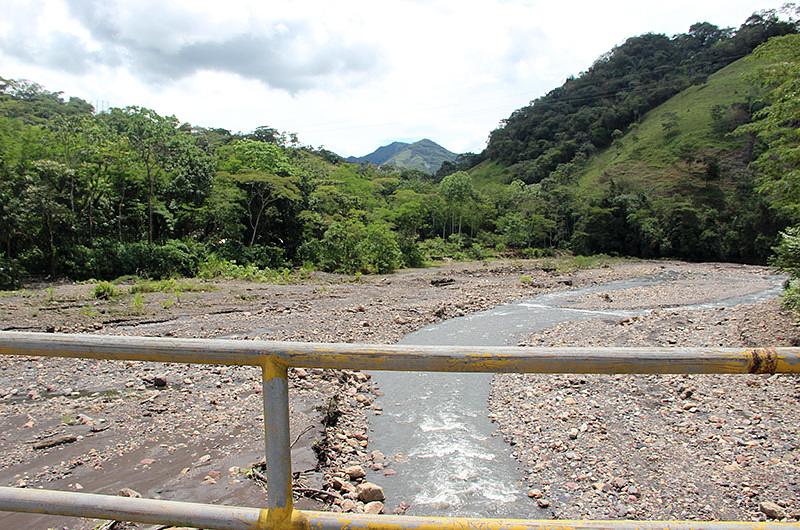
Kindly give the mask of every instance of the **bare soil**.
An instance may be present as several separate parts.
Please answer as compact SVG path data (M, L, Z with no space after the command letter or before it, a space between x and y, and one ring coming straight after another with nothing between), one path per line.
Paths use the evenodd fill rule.
M502 375L496 382L492 409L521 462L531 470L531 487L550 488L544 492L553 503L553 515L577 514L617 518L621 502L631 514L651 519L667 512L674 516L715 517L717 514L759 518L753 507L766 488L765 477L783 489L769 497L797 507L797 385L787 378L755 378L757 392L727 379L702 387L694 377L682 386L690 386L704 413L711 402L727 408L717 413L726 423L708 422L706 414L684 411L675 384L637 383L639 401L570 378L517 379ZM259 371L251 368L13 357L0 359L0 484L117 494L123 487L137 491L144 497L262 506L266 493L257 478L264 443ZM750 289L766 269L725 264L682 264L677 262L615 261L610 267L562 273L539 261L452 264L432 269L409 270L385 276L351 277L315 273L303 282L289 285L256 284L236 281L207 282L205 292L144 294L143 304L136 304L131 294L100 302L92 297L93 285L64 284L31 286L29 289L0 295L0 330L247 339L390 343L423 325L546 292L672 270L680 280L704 277L705 284L714 285L715 277L745 278L727 288L732 292ZM308 370L290 372L292 451L299 505L324 509L363 511L363 506L332 485L348 464L371 465L368 415L382 413L373 403L375 390L366 375L348 371ZM570 418L602 417L603 429L620 429L613 445L597 443L597 457L562 461L565 451L546 449L546 460L528 447L553 446L541 433L562 433L568 424L557 415L551 418L536 407L562 406L565 395L581 390L623 418L642 417L642 401L658 406L671 395L676 432L662 437L662 419L641 437L641 425L602 415L589 401L571 406ZM594 505L570 490L570 496L559 496L560 478L545 469L568 471L581 490L595 476L651 477L659 467L602 467L649 436L653 445L685 444L664 485L648 477L635 503L620 493L622 501ZM706 509L695 502L708 485L682 472L682 459L701 462L705 458L706 429L732 429L731 454L743 452L750 460L729 460L746 469L770 469L769 474L746 475L740 481L721 471L728 486L718 487L743 499L733 503L740 511L720 512L732 503L725 500ZM744 310L709 312L715 318L739 319L712 329L694 330L700 338L734 345L769 337L773 344L797 341L797 327L774 303ZM33 515L0 515L0 528L93 528L99 522ZM637 329L636 337L659 335L658 325L677 327L675 320L688 317L661 315L672 324L661 324L659 317L622 325L608 322L590 331L608 328ZM615 339L578 330L553 332L544 341L569 340L583 344ZM753 453L765 445L763 418L776 416L777 435L765 439L782 448L778 453ZM508 416L514 412L540 417L529 424L541 430L534 435ZM717 389L737 388L741 397L734 402L719 401ZM601 427L585 419L576 425L588 424L578 441ZM675 499L674 505L656 503L665 490ZM526 404L511 396L513 392L537 397ZM59 436L74 440L45 448ZM439 279L454 280L446 285L432 286ZM662 465L670 452L658 453Z

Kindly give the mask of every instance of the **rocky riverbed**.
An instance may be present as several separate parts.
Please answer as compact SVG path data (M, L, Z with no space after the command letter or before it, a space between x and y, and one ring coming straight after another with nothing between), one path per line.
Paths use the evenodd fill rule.
M39 358L0 358L0 414L6 427L0 434L0 484L256 506L263 505L263 435L259 372L251 368ZM134 335L307 341L390 343L427 324L543 293L664 272L672 273L677 283L703 278L704 285L715 286L715 278L732 277L729 292L746 290L768 270L732 265L613 261L601 268L573 271L570 263L548 260L458 264L359 279L316 273L299 283L275 285L229 281L201 283L202 291L146 294L138 303L128 294L106 301L93 300L92 285L61 284L36 286L0 297L0 329ZM706 422L703 396L715 396L716 385L731 385L731 379L703 386L693 378L677 396L668 396L660 385L640 387L639 416L625 412L624 418L642 417L642 403L674 400L676 433L691 432L686 450L671 466L679 469L695 445L706 446L705 428L736 430L729 465L762 469L751 448L765 418L777 417L782 429L770 443L783 447L765 460L773 471L734 481L724 491L742 493L741 511L719 512L728 505L710 497L708 510L693 502L707 485L676 470L666 485L635 482L639 466L617 472L600 437L595 443L596 457L570 449L570 444L591 440L596 429L616 429L592 402L579 403L576 392L582 390L602 407L620 408L616 401L634 402L619 390L606 395L582 378L504 379L497 379L491 404L505 435L530 473L531 503L551 505L553 516L580 515L657 517L668 511L673 517L762 516L757 506L763 500L764 476L782 475L783 492L769 497L789 513L796 504L796 476L797 457L793 439L798 395L788 378L756 379L759 391L739 394L753 400L741 422L739 409L713 414L726 422ZM368 416L382 413L373 400L377 391L367 373L310 369L290 372L292 457L298 505L340 511L382 511L380 485L363 484L366 467L392 475L391 458L370 445ZM677 345L689 334L728 344L769 337L786 342L796 341L797 331L775 304L760 304L733 320L741 309L708 313L730 325L687 323L671 336ZM41 516L1 515L0 527L48 527L93 528L98 522ZM594 333L606 328L636 330L636 337L655 333L660 317L653 315L625 323L595 323ZM565 329L542 334L543 341L580 340L583 345L600 339ZM622 429L613 446L625 451L641 437ZM602 420L583 419L573 427L579 431L574 440L562 413L579 418L585 413ZM646 435L662 445L669 445L658 429L670 423L659 420ZM603 501L588 501L574 493L589 484ZM676 503L669 509L648 488L673 495ZM524 424L510 417L522 411L537 419ZM577 305L615 303L602 298L573 301ZM583 460L564 459L562 468L552 465L568 452ZM693 413L683 405L703 398ZM687 317L687 313L672 317L664 309L667 322ZM618 490L611 479L630 481ZM559 494L562 483L569 482L568 495ZM551 401L555 416L544 422ZM681 385L672 382L666 387L675 394ZM594 487L608 475L609 486ZM643 383L626 383L627 391ZM536 401L517 398L537 395Z
M495 376L489 408L526 475L531 499L555 518L604 518L760 520L799 520L800 510L800 382L796 377L776 375L728 376L604 376L600 375L560 376L506 374ZM747 268L705 275L703 271L681 271L671 282L609 293L599 292L564 301L563 306L604 310L659 308L646 315L630 317L606 317L563 323L530 336L523 345L666 346L795 346L800 338L795 318L781 310L777 300L725 308L668 308L739 295L758 288L761 271Z

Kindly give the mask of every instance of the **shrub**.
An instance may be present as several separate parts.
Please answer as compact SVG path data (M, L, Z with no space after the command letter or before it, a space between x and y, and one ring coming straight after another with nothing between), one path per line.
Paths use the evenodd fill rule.
M107 281L101 281L94 286L93 293L94 298L101 300L108 300L118 295L120 293L113 284Z
M0 253L0 290L10 290L18 288L21 284L22 270L17 261L9 258L6 258L4 254Z
M800 226L794 226L781 233L779 244L773 249L775 253L769 263L788 273L790 278L786 284L783 296L783 305L788 309L795 311L800 311Z
M373 223L366 227L364 238L357 244L357 253L362 264L361 271L369 273L386 273L391 272L402 265L403 257L396 236L387 223Z
M196 275L205 254L205 249L203 245L195 242L175 240L169 240L162 244L150 244L142 242L131 243L120 245L118 255L119 265L118 274L134 274L155 279L161 279L176 276L192 277Z
M240 265L234 261L225 259L212 253L200 266L198 272L198 277L206 279L231 279L258 282L281 283L289 283L293 278L292 272L287 268L283 268L278 270L266 269L261 269L253 264ZM307 273L301 273L300 277L307 277Z
M224 259L241 264L253 264L260 268L278 269L287 266L285 249L279 247L267 245L254 245L248 246L239 241L233 240L226 240L209 246L211 252Z
M319 262L322 268L327 271L348 273L352 274L361 269L362 263L358 247L364 236L365 227L361 221L351 219L343 221L334 221L326 230L320 243Z

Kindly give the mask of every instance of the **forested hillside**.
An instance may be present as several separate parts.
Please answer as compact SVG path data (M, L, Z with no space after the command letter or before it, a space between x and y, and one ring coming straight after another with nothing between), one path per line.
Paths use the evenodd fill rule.
M466 154L444 163L435 176L414 170L349 163L328 150L304 146L296 135L261 126L248 134L195 126L141 107L113 108L100 114L80 98L66 98L30 81L0 80L0 287L14 286L27 277L114 278L125 275L287 278L290 268L307 267L346 272L382 272L444 258L480 258L496 252L532 256L561 251L765 262L784 227L800 223L797 87L800 39L796 26L767 11L753 16L736 31L696 23L689 33L675 36L649 35L634 37L602 57L586 72L516 113L491 135L486 151L478 155Z
M773 97L768 72L797 65L797 36L773 37L798 31L796 21L783 21L772 11L752 15L737 31L721 29L706 23L693 25L689 33L668 37L661 35L635 36L599 59L588 71L513 114L502 127L491 134L488 146L469 171L478 186L487 190L519 179L538 200L539 223L527 216L528 230L547 235L531 243L568 248L577 253L605 252L648 257L677 257L687 259L765 262L781 229L794 222L778 208L778 193L764 194L763 170L755 160L773 158L765 152L771 149L747 124L760 122ZM752 48L769 39L755 54L746 55Z

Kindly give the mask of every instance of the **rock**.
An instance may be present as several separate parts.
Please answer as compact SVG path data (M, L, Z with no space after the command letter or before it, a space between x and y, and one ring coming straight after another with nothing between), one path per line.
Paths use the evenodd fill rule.
M573 428L568 431L568 435L570 439L577 439L579 432L577 428Z
M373 462L378 463L383 463L385 460L385 456L382 452L378 450L375 450L370 453L370 457Z
M345 491L352 491L356 488L342 477L335 476L331 478L331 484L333 488L338 490Z
M152 383L154 387L158 388L162 388L166 387L168 383L167 376L165 375L157 375L153 377Z
M78 440L77 436L68 434L45 439L40 441L33 444L33 449L38 450L42 449L46 449L54 447L61 445L72 443Z
M397 474L396 470L389 468L384 470L384 476L388 476L387 477L396 475Z
M201 456L198 460L196 464L201 465L207 463L211 460L211 456L208 454Z
M404 514L410 507L411 505L408 503L404 502L400 502L398 506L393 510L393 514L400 515Z
M528 497L537 499L542 497L543 496L543 492L541 490L537 489L532 489L527 492Z
M141 498L141 494L138 492L132 489L128 488L123 488L119 490L117 494L118 496L134 498Z
M156 461L153 459L149 458L145 458L140 461L140 465L148 466L153 464Z
M380 501L384 501L385 497L383 489L379 486L370 482L363 482L356 487L357 499L363 502Z
M759 504L759 510L763 513L768 517L772 519L782 519L786 517L786 513L784 509L776 503L769 501L764 501Z
M550 501L547 499L542 498L537 500L537 503L540 508L546 508L550 506Z
M308 375L308 371L302 368L297 368L293 370L297 378L303 379L307 377Z
M342 511L345 512L350 512L354 511L357 505L358 504L354 501L350 499L345 499L341 504Z
M622 489L627 485L627 481L623 478L619 477L614 477L611 481L612 486L618 490Z
M354 480L365 477L366 473L362 466L358 465L346 467L343 471L349 476L351 480Z
M365 504L364 507L364 513L369 514L378 514L383 513L384 508L384 504L379 501L373 501Z

